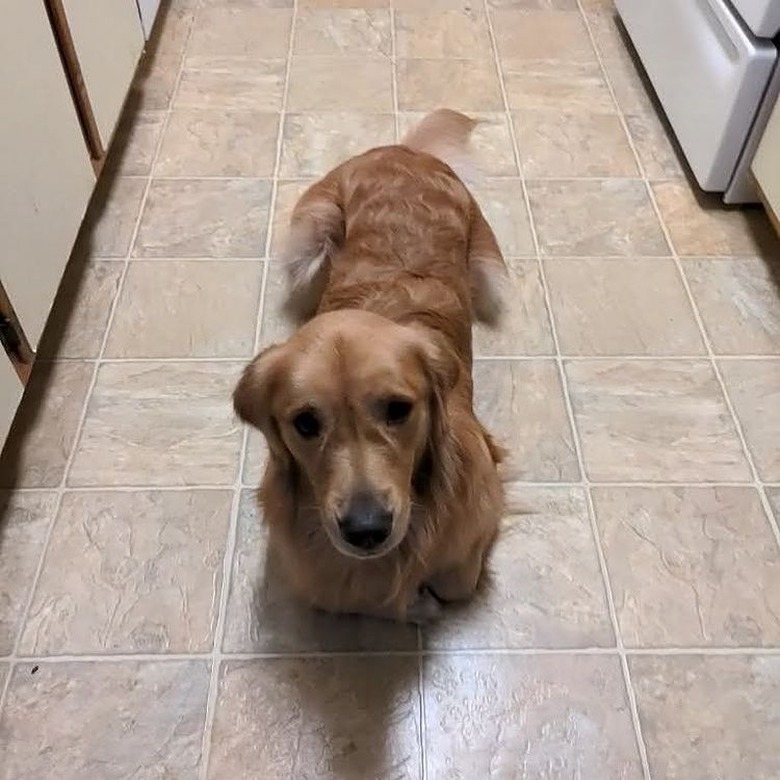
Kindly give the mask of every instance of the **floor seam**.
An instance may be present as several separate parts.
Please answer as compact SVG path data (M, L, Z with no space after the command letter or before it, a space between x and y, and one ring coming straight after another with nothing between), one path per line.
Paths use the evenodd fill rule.
M199 777L203 780L208 776L219 695L219 686L224 656L223 647L233 568L235 564L238 530L244 474L249 444L249 430L246 424L243 428L237 475L233 487L230 524L223 561L223 575L211 662L210 676L202 736ZM283 89L279 117L273 178L269 200L268 219L264 255L269 258L274 236L274 225L278 193L279 173L281 169L285 125L298 11L298 0L294 0L290 24ZM256 315L254 342L255 353L259 347L265 310L269 269L270 262L265 262L263 269L260 298Z

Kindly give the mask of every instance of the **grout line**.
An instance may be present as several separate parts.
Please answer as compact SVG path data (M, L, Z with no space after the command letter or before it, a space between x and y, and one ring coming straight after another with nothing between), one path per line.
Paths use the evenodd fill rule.
M651 780L650 766L635 693L614 601L614 596L596 519L594 504L590 485L587 490L587 500L592 532L598 556L608 600L609 611L619 648L622 671L643 772L645 780ZM620 122L624 135L628 142L646 189L650 189L641 159L616 96L596 42L589 19L582 6L581 0L577 0L577 6L595 56ZM571 421L576 439L579 435L576 426L576 421L572 412ZM588 480L581 454L579 453L583 479ZM567 408L571 405L567 384L563 388L567 399ZM668 249L673 252L671 244L667 239ZM551 308L550 312L551 320L553 316ZM565 370L562 375L565 379Z
M596 43L588 17L578 0L578 4L601 70L616 109L617 114L636 160L649 199L670 251L706 350L706 356L716 379L733 424L751 475L752 483L758 492L760 501L778 548L780 550L780 527L776 520L749 446L741 423L735 409L718 363L719 357L715 352L679 255L661 210L657 202L653 188L626 121L624 113L616 97L610 77Z
M419 716L420 750L420 774L421 780L427 780L427 723L425 701L425 672L424 668L425 652L424 629L419 625L416 627L417 639L418 685Z
M125 257L116 259L124 264L117 285L116 293L110 307L97 358L94 362L92 374L83 403L68 456L65 463L60 483L56 489L57 496L50 521L47 528L37 566L32 580L28 597L19 621L19 627L9 659L9 666L3 688L0 694L0 713L2 713L10 683L16 664L22 637L28 620L47 555L54 527L59 515L69 476L81 438L89 406L97 381L99 370L122 293L129 268L129 261L139 230L152 182L154 171L173 109L174 100L183 72L185 59L194 21L194 16L187 29L180 63L169 102L163 114L163 120L147 176L135 177L146 182Z
M780 656L780 646L711 647L694 646L688 647L660 646L656 647L625 647L622 651L616 647L597 647L567 648L545 647L495 648L490 647L434 648L407 650L349 650L337 651L305 650L286 652L224 652L220 654L222 661L312 660L360 658L407 658L490 657L527 657L550 656L579 657L604 656L608 657L633 656L731 657ZM107 663L176 663L184 661L212 661L213 652L199 653L167 653L65 654L57 656L43 655L18 656L16 664ZM0 657L0 664L9 659Z
M539 265L540 251L538 238L530 205L522 163L514 125L508 99L503 72L500 62L497 43L491 15L487 0L483 0L483 8L486 20L493 56L493 61L502 98L504 116L507 120L514 159L518 175L510 178L520 178L524 202L529 221L529 226L534 246L534 257Z
M224 638L226 617L237 541L238 519L246 460L248 455L249 437L249 427L244 425L237 473L233 488L234 492L229 531L223 562L223 575L211 662L210 677L201 747L201 758L198 777L206 780L208 774L219 689L220 672L224 655L222 649ZM275 161L269 204L268 223L264 256L269 258L273 237L273 231L283 147L284 131L299 2L294 0L289 33L282 98L277 135ZM260 298L255 323L254 344L255 352L258 347L265 305L269 267L268 261L263 266Z
M397 48L396 25L395 8L391 6L389 9L391 41L391 80L394 124L395 144L399 143L401 137L400 132L400 123L398 93L397 64Z
M696 355L636 355L626 354L604 355L575 355L561 354L560 358L566 362L702 362L709 363L709 355L704 352ZM253 353L249 354L226 356L169 357L138 356L134 357L105 357L98 359L101 364L143 363L166 364L195 363L241 363L252 357ZM475 362L492 362L553 361L559 356L553 352L534 354L478 355L473 358ZM715 359L728 362L747 361L780 361L780 354L755 355L714 354ZM58 357L35 359L39 363L97 363L98 357ZM264 273L270 273L270 263Z
M553 481L510 480L506 483L517 487L545 489L598 488L608 489L681 488L697 489L714 488L741 488L746 489L755 487L751 481L712 481L690 482L660 481L586 481L581 480ZM178 484L99 485L67 486L63 489L65 493L125 492L185 492L208 491L229 491L234 489L234 483L216 484ZM43 487L22 487L13 489L15 493L49 493L56 492L57 488ZM242 489L248 489L255 487L254 482L243 482Z

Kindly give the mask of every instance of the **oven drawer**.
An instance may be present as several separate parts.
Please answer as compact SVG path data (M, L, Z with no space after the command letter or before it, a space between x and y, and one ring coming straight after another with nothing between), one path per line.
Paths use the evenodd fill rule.
M727 188L777 57L777 51L773 43L751 37L732 14L724 0L616 0L616 6L694 174L703 190L723 192Z

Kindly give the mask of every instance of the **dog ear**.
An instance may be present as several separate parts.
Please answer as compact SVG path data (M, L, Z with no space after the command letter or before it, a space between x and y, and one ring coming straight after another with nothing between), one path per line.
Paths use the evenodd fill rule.
M285 460L289 460L289 454L281 436L278 424L271 413L273 397L278 392L283 377L285 345L274 345L264 350L245 368L233 394L234 410L240 419L258 429L265 435L271 453Z
M457 432L452 424L448 404L449 396L458 379L461 368L459 361L448 346L427 335L421 335L420 346L421 356L429 382L430 389L429 400L430 428L427 455L427 470L430 483L428 493L434 496L451 496L456 486L461 467L461 460L457 443Z

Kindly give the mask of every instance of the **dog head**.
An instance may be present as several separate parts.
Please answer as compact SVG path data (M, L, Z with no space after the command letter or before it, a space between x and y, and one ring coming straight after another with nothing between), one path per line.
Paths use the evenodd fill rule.
M233 395L237 415L265 433L271 455L285 472L305 480L322 524L333 545L345 555L362 558L382 556L397 547L408 533L415 487L422 472L447 471L448 439L445 396L457 377L457 361L424 332L402 326L366 311L348 310L316 316L285 343L265 350L246 368Z

